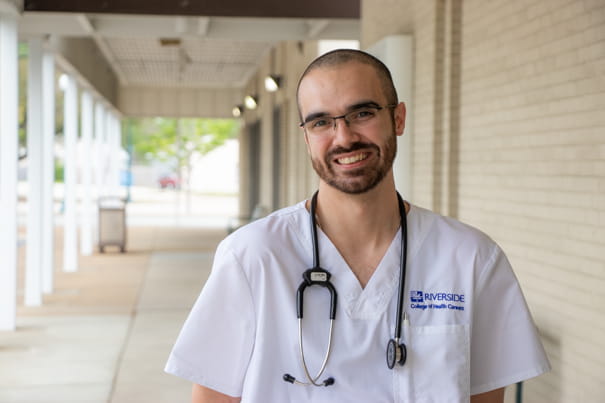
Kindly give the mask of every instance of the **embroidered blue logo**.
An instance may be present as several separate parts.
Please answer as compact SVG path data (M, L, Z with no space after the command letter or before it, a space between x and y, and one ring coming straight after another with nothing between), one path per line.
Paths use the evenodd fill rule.
M424 302L423 296L423 292L421 291L410 291L410 294L411 302Z
M420 290L412 290L410 293L410 308L424 310L428 309L435 310L453 310L464 311L465 295L463 294L439 292L424 292Z

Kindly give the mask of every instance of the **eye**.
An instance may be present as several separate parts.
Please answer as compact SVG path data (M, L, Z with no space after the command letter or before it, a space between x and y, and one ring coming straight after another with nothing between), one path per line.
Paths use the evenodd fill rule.
M318 118L309 122L310 127L313 129L323 128L329 126L330 126L330 119L326 118Z
M357 121L364 121L372 118L375 116L375 112L373 109L367 108L361 108L363 109L356 110L352 112L351 112L349 121L350 120Z

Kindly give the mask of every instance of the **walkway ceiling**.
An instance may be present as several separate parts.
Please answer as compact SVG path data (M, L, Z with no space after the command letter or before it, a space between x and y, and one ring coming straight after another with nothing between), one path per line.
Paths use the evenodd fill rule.
M274 0L175 1L105 0L33 0L24 2L24 12L19 24L21 38L39 35L49 35L91 38L112 67L122 86L210 88L239 88L245 85L271 47L281 41L290 40L298 41L322 39L359 39L359 0L308 0L301 2Z

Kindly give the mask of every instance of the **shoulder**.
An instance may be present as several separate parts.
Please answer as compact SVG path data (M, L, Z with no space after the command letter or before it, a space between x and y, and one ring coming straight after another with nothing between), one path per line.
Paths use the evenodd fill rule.
M213 270L237 270L242 272L254 289L263 289L261 284L267 273L286 273L288 267L299 262L306 264L305 260L309 253L306 239L308 231L308 213L302 202L296 205L282 209L242 227L225 238L218 246L214 259Z
M490 237L480 230L470 225L451 217L444 216L426 209L413 205L411 205L412 214L419 220L421 225L431 231L435 231L449 236L456 235L467 241L480 243L484 242L493 243L493 241Z
M271 249L288 242L292 242L301 237L302 225L306 220L308 213L304 206L304 202L300 202L296 204L276 211L267 216L254 221L240 228L225 238L219 246L219 250L228 249L237 253L246 250L253 250L255 254L264 250Z
M411 232L416 231L419 235L423 237L422 242L423 246L431 248L435 251L441 253L448 251L457 256L472 256L476 259L485 260L495 259L495 254L502 252L494 240L482 231L472 226L450 217L443 216L431 211L416 206L412 206L412 212L410 220L412 224Z

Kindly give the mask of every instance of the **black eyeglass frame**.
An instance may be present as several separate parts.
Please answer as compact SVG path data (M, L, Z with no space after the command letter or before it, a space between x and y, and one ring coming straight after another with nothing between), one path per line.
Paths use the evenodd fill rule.
M388 104L383 106L370 104L361 106L345 114L338 116L318 116L311 118L299 123L299 127L304 128L302 129L308 130L305 126L306 124L311 122L317 119L332 119L335 124L337 119L343 119L347 126L350 126L350 122L345 118L349 115L356 112L361 109L368 108L374 109L378 112L384 109L391 109L396 107L399 105L396 103L394 104Z

